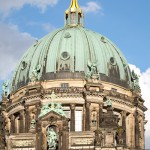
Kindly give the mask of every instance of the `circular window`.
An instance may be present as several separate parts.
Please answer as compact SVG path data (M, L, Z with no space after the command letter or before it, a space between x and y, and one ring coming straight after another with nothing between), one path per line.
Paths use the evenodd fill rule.
M70 58L69 53L65 51L66 52L62 52L61 57L63 60L66 60Z
M116 65L116 61L114 57L111 57L110 60L111 65Z
M69 32L66 32L64 36L64 38L70 38L71 36Z

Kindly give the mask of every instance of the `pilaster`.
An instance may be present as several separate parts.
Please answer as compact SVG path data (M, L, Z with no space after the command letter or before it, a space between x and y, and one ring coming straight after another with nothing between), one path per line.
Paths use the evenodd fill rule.
M29 131L29 129L30 125L29 127L30 123L29 110L29 106L25 106L25 132L28 133Z
M126 128L126 120L127 112L126 111L122 111L121 113L122 119L122 129L124 130L123 135L123 145L126 146L126 131L127 133Z
M70 127L70 131L75 131L75 104L71 104L70 106L71 112L71 120Z
M24 114L24 110L23 110L21 111L20 112L20 120L19 133L24 133L25 131L24 123L24 119L25 115Z
M86 113L85 122L86 120L85 129L86 131L90 131L90 102L86 102Z
M11 126L10 133L15 133L15 117L16 116L12 115L10 117Z
M99 128L102 122L103 109L103 104L99 104Z
M137 110L134 114L135 122L135 148L139 148L140 145L139 144L140 141L139 140L140 137L139 132L139 123L138 116L139 118Z

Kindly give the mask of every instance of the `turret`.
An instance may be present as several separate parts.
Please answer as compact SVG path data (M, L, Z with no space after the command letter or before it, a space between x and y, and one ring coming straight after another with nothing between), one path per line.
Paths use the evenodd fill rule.
M71 26L69 27L80 26L84 26L83 23L84 25L83 20L84 16L82 10L79 6L78 4L78 0L72 0L70 5L69 7L65 12L65 26Z

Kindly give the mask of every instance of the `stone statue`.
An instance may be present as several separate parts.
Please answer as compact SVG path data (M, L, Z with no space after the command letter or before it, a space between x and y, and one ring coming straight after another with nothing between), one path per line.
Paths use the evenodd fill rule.
M30 76L31 83L32 82L36 82L38 79L38 75L40 71L41 66L39 64L38 66L33 68L32 73Z
M134 88L139 87L139 77L134 71L133 69L132 71L132 77L134 85Z
M51 107L50 108L51 110L55 110L55 106L56 106L54 102L51 102Z
M106 103L107 107L112 107L112 101L111 100L107 98L107 99Z
M43 105L42 110L43 111L45 111L49 112L50 108L48 105Z
M92 114L92 124L95 128L96 127L97 119L96 120L97 116L97 112L95 111L93 111Z
M53 91L51 95L49 96L52 100L53 101L56 97L57 99L57 96L54 91Z
M2 88L2 92L4 96L7 96L8 92L9 80L7 80L7 81L3 83Z
M31 120L30 127L30 129L35 129L36 122L34 118Z
M124 144L123 143L123 137L124 129L120 126L119 126L116 133L116 143L120 145Z
M89 69L89 70L86 76L87 79L92 79L94 74L95 75L96 75L98 79L97 65L97 63L93 63L89 60L87 65Z
M47 139L48 147L49 149L54 148L55 149L56 148L57 136L57 135L53 128L49 127L51 128L48 128L47 133Z
M30 79L33 83L34 82L38 80L38 74L36 69L34 68L30 77Z
M66 116L60 103L57 103L56 110L56 112L62 116Z

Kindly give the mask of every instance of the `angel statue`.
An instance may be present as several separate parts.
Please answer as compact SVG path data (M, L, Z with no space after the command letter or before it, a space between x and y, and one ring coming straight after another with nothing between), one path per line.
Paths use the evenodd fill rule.
M4 96L7 96L8 92L9 80L7 80L7 81L3 83L2 88L2 92Z
M88 65L87 63L89 70L86 76L87 79L93 78L91 77L95 74L96 76L98 74L97 67L97 62L92 63L89 59L88 61Z
M134 87L139 87L139 77L141 77L137 75L134 71L133 69L132 71L132 77L134 85Z
M41 68L39 64L37 67L33 67L32 74L31 73L30 78L31 82L36 82L38 79L38 75L40 71L40 67Z

